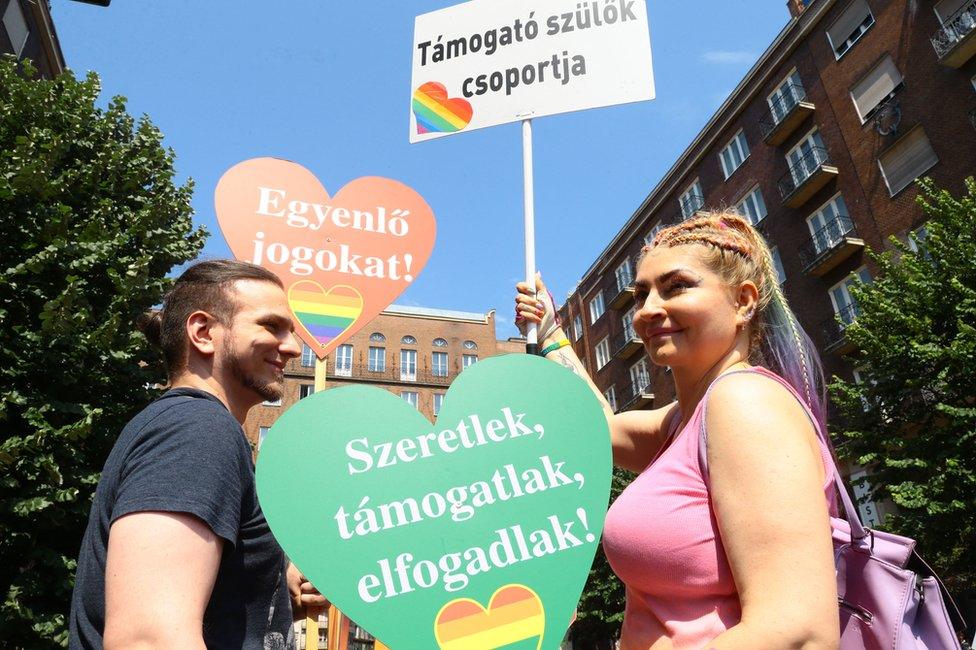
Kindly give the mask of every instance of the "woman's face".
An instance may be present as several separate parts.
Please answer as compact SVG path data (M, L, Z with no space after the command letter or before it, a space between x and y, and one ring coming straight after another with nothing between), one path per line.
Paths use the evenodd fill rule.
M722 278L707 267L702 258L704 247L695 244L672 247L658 246L645 255L639 267L635 282L637 310L634 317L635 332L640 336L651 359L655 364L704 372L713 366L736 345L741 319L736 302L736 293Z

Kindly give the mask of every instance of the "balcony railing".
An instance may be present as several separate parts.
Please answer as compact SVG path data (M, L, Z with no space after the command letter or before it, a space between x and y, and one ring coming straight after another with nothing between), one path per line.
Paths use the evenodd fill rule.
M704 196L697 193L692 193L682 198L680 202L682 215L682 221L693 217L704 208L705 202Z
M618 278L615 286L616 290L609 302L611 308L620 309L626 306L630 301L634 293L631 280L624 284Z
M932 44L941 63L950 67L959 68L976 52L976 41L973 37L976 30L976 0L972 0L960 8L956 13L949 17L931 38Z
M641 375L629 385L626 391L623 410L631 410L643 408L654 402L654 395L650 390L650 375Z
M382 370L372 370L368 364L353 364L346 368L341 368L337 370L333 363L330 363L327 370L327 380L349 380L384 383L402 383L447 386L453 381L462 370L457 368L438 369L420 368L409 366L386 365Z
M853 322L859 313L859 309L856 303L852 302L839 310L830 318L824 321L821 326L825 341L825 347L827 352L845 352L853 348L848 342L845 334L847 326Z
M787 173L782 176L778 182L778 189L785 204L789 207L798 207L811 197L813 193L822 188L837 172L836 168L830 166L829 152L823 147L812 147L802 157L792 163Z
M643 344L641 340L632 329L620 333L614 339L612 344L613 356L625 359L632 357L637 352L643 348Z
M820 276L836 266L842 261L864 246L864 242L860 239L856 238L857 232L852 220L846 215L836 215L817 231L799 248L799 256L805 272Z
M759 122L764 142L775 146L781 144L815 108L813 104L806 101L806 92L802 85L791 82L783 88L783 93L771 102L770 108Z
M975 130L976 128L976 108L973 108L969 113L969 119Z

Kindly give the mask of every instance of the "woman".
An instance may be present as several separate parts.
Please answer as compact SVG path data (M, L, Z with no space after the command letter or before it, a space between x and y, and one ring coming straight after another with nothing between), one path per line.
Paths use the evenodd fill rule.
M590 383L608 415L615 464L640 474L610 507L602 544L611 566L625 584L627 601L620 642L622 650L654 648L835 648L840 630L828 513L834 511L830 451L821 434L824 414L823 379L817 356L780 291L770 252L762 236L736 214L722 214L697 218L663 230L644 251L636 275L634 328L653 364L671 368L678 401L658 410L614 413L573 352L556 320L551 298L539 279L536 290L518 284L517 321L539 323L540 345L546 357L567 366Z

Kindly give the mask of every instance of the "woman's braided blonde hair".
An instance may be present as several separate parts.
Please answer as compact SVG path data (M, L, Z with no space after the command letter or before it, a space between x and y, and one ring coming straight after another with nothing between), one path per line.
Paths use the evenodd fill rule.
M661 230L650 245L643 248L644 253L658 246L673 247L685 245L699 245L703 251L703 262L733 287L749 280L756 286L759 298L750 325L750 363L766 366L787 380L804 399L821 425L825 424L825 399L823 369L815 348L790 308L780 287L772 253L763 236L738 214L722 211L692 219Z

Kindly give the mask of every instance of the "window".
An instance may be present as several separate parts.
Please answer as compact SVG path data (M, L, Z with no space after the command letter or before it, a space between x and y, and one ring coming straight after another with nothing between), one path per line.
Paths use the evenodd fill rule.
M891 196L895 195L936 164L939 160L928 139L922 127L918 126L907 134L881 155L879 163Z
M805 96L805 91L802 85L798 72L794 69L780 85L766 98L776 125L782 121Z
M13 48L13 53L19 58L27 41L29 34L29 29L20 4L17 0L11 0L8 4L6 10L3 15L2 22Z
M869 273L865 267L861 267L847 278L830 289L829 294L835 313L840 319L844 326L849 325L856 317L858 312L858 308L855 301L850 292L850 288L855 285L858 280L862 282L870 282L871 278Z
M744 131L740 130L732 140L722 150L719 155L724 175L727 180L732 174L745 160L750 154Z
M313 384L300 384L299 389L299 399L303 399L315 393Z
M408 335L404 335L401 340L401 344L406 345L417 345L417 340L414 336Z
M385 355L385 347L370 346L368 353L368 364L367 369L371 372L384 372L386 368L385 367L386 356Z
M777 247L773 247L771 250L771 254L775 268L778 284L782 285L786 281L786 277L779 252Z
M642 393L650 383L650 373L649 375L646 359L642 359L630 368L629 372L633 388L633 395L636 396Z
M466 368L472 365L478 361L478 356L470 354L463 354L462 357L462 368Z
M310 346L303 343L301 362L301 367L314 367L315 363L315 356Z
M618 291L622 291L629 287L633 283L632 267L629 259L626 260L617 267L615 274Z
M353 346L349 344L344 344L336 347L335 362L335 372L337 376L348 377L352 375L352 368Z
M590 323L593 324L602 316L605 310L602 290L596 293L596 296L589 302L589 307Z
M441 338L435 338L432 343L433 347L447 347L448 343L445 339Z
M573 324L573 328L574 340L578 341L582 338L583 334L583 324L581 315L577 314L574 318Z
M902 76L890 56L887 56L860 80L851 90L851 95L856 109L863 123L872 117L884 103L888 101L904 85Z
M444 394L440 393L433 393L433 412L434 416L439 415L444 399Z
M942 0L934 4L934 10L939 20L942 25L948 25L969 2L968 0Z
M401 381L416 381L417 350L400 350L400 377Z
M435 377L444 377L448 376L448 353L444 352L432 352L432 372Z
M786 157L794 184L797 187L807 180L819 167L827 161L827 153L821 136L818 130L814 129L802 141L789 151Z
M266 400L262 402L262 406L273 407L280 407L282 403L281 397L277 398L279 399L273 400Z
M761 189L757 186L751 191L735 206L734 210L754 225L763 220L767 215L767 209L762 194Z
M597 369L600 369L608 363L610 357L609 352L609 342L608 338L605 338L596 345L595 352Z
M703 193L698 178L692 184L679 198L679 204L681 209L681 213L684 219L688 219L703 207L704 203Z
M470 350L474 350L478 348L477 344L473 341L471 340L467 340L463 342L463 348L466 349Z
M633 320L638 306L634 305L622 318L622 322L625 341L636 339L638 338L633 327Z
M259 427L258 449L260 449L269 431L270 427L264 426Z
M615 390L614 386L610 386L605 392L604 390L604 395L611 408L612 412L616 412L618 408L616 399Z
M846 204L842 196L838 194L806 219L814 243L816 254L819 255L831 249L840 242L843 236L850 230L851 224Z
M386 343L386 336L379 332L375 332L370 335L369 340L372 343Z
M923 225L908 235L907 242L908 248L915 253L919 253L926 257L929 255L926 248L926 240L928 236L927 226Z
M418 405L418 392L414 391L403 391L400 395L403 400L410 404L416 409Z
M648 246L652 246L655 238L659 232L665 228L666 224L662 222L658 222L644 238L644 243Z
M854 0L826 31L828 40L835 53L835 57L839 59L847 52L874 23L874 18L865 0Z

